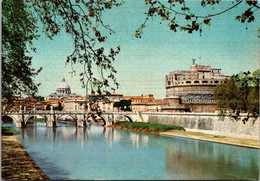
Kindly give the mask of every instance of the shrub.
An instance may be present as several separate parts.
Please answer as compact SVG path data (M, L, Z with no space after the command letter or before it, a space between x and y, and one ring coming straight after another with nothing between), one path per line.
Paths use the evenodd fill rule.
M2 127L2 135L14 135L20 133L16 130L11 128L6 127Z
M186 131L185 130L183 127L179 126L170 125L158 124L149 123L137 122L119 122L115 124L128 128L139 128L151 130L163 131L170 130L182 130Z

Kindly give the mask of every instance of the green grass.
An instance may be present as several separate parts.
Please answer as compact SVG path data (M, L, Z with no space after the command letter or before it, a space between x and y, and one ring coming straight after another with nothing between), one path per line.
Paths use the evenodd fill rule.
M40 120L44 121L46 119L42 118L36 118L32 120Z
M32 122L45 122L45 119L43 118L36 118L34 119L30 119L27 121Z
M6 127L2 127L2 135L14 135L20 133L16 130L11 128Z
M128 128L139 128L146 129L154 131L157 130L155 131L159 131L176 130L182 130L186 131L185 130L183 127L179 126L168 125L158 124L149 123L137 122L119 122L115 124L118 125Z

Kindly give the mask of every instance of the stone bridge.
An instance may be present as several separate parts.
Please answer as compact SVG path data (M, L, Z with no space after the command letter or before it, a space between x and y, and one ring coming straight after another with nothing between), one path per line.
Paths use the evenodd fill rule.
M90 120L92 118L91 113L95 115L97 119L101 119L104 121L104 125L111 125L118 121L118 120L129 121L133 122L134 121L139 121L143 122L142 116L140 113L136 112L103 112L102 114L98 115L97 113L89 111L77 110L79 111L59 111L55 110L45 111L39 111L22 110L18 111L8 111L10 112L3 111L2 115L2 119L4 116L9 117L15 122L17 128L18 127L25 127L28 120L32 118L44 118L47 127L52 127L56 126L57 121L61 119L68 118L73 120L76 121L76 126L81 127L86 126L86 122Z
M104 125L111 125L119 120L135 122L147 122L161 124L180 126L184 127L186 130L205 133L218 135L225 136L229 136L242 138L253 139L259 140L259 117L246 117L247 113L244 113L237 117L236 115L230 114L221 115L218 113L200 113L184 112L180 113L176 112L104 112L100 115L93 112L80 110L81 111L58 111L54 110L46 111L35 111L21 110L19 111L8 112L4 111L2 113L2 121L4 116L10 117L15 122L17 127L21 127L26 126L27 121L31 118L36 117L40 117L44 118L46 123L47 127L55 127L58 120L62 119L66 117L72 119L76 121L76 126L81 127L86 126L86 122L91 119L91 114L94 114L98 119L102 119L104 121Z

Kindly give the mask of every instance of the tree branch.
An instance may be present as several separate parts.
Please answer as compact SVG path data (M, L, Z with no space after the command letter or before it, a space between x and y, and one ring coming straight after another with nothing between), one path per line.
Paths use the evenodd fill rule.
M239 5L239 4L243 2L244 1L240 0L239 2L227 9L218 13L210 15L210 14L206 16L204 16L194 15L195 18L203 18L203 19L215 16L220 15L234 8ZM162 7L171 11L177 14L185 16L190 16L190 14L182 13L179 12L175 10L170 7L167 7L163 5L159 0L158 2Z

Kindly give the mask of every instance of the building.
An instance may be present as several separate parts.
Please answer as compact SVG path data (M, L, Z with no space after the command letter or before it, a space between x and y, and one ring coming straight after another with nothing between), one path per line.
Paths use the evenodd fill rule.
M45 107L43 102L39 101L35 103L35 109L38 110L45 110Z
M132 103L131 107L133 112L160 112L162 111L162 107L168 104L169 102L169 101L162 99L156 99L146 102L132 102Z
M46 110L47 110L48 106L52 106L53 108L61 106L63 107L64 106L63 99L46 99L48 100L44 100L42 103L43 105L43 109Z
M86 97L70 97L63 100L65 101L63 103L64 107L64 111L68 111L83 110L85 109L85 106L87 101Z
M155 99L153 94L148 94L150 95L132 96L126 96L122 98L125 100L131 100L131 107L132 111L137 112L158 112L162 111L162 107L169 104L169 102L168 100L160 99Z
M133 102L131 103L142 102L147 102L155 100L154 96L153 94L145 95L144 97L143 93L141 96L124 96L123 99L126 100L130 100Z
M45 98L50 100L57 99L64 99L70 97L75 97L80 95L76 95L75 93L71 93L71 91L70 87L66 81L65 78L62 78L62 79L57 88L55 92L54 92Z
M4 109L10 110L13 111L13 110L18 111L22 109L22 110L26 109L27 110L33 110L38 108L36 106L37 102L40 102L39 97L28 97L24 98L20 97L14 97L14 98L10 104L7 104L7 100L6 98L2 98L2 105L4 105Z
M213 112L217 109L217 105L214 99L214 90L216 86L224 82L224 80L229 79L230 76L222 74L220 69L214 69L209 66L193 64L188 71L174 71L165 76L166 96L165 100L170 100L171 104L162 109L165 111L178 111L178 109L181 111L204 112Z
M92 106L92 108L97 107L101 110L104 111L113 111L117 110L117 109L113 107L113 104L121 100L123 96L122 94L112 94L108 95L90 95L83 97L71 97L64 99L64 110L67 111L81 110L88 109ZM90 101L92 102L90 106ZM86 108L86 104L87 102L87 106Z
M107 98L104 102L102 99L97 101L97 104L102 111L107 111L105 112L114 111L118 111L118 109L117 108L113 106L115 102L120 102L118 101L122 100L123 96L122 94L118 94L114 93L116 94L111 94L107 96L105 94L106 99Z

